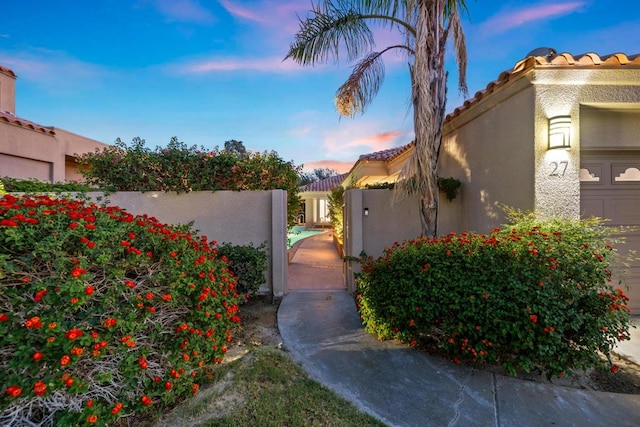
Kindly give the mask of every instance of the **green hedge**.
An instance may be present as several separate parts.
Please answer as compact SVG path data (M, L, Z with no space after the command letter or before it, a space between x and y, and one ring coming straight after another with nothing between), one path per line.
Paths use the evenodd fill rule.
M559 220L538 221L532 216L521 216L512 224L487 235L470 233L452 234L436 239L421 238L394 245L381 258L365 260L357 280L357 296L360 312L367 330L382 339L396 337L416 345L422 340L433 341L457 363L484 364L499 364L508 372L540 370L549 376L562 375L572 370L604 365L602 354L607 354L618 341L628 339L629 314L624 293L610 282L610 261L615 254L607 238L611 231L596 220Z
M235 153L217 149L209 151L179 142L174 136L166 147L157 147L153 150L146 147L144 139L134 138L130 146L118 139L114 145L95 152L83 155L78 158L82 172L88 184L111 191L173 191L177 192L235 190L264 190L281 189L287 191L288 209L288 219L292 224L299 208L298 185L298 175L300 168L280 158L275 151L262 153L248 152L240 156Z

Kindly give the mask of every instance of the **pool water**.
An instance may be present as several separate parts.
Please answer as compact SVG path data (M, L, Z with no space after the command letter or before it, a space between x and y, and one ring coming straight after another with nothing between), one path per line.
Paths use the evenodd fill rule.
M303 226L294 226L288 229L287 240L289 249L298 241L316 234L322 233L324 230L308 230Z

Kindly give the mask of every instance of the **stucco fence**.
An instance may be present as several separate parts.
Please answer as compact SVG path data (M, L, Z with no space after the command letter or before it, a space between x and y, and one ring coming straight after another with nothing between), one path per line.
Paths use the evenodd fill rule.
M192 222L199 235L207 236L210 241L214 240L220 243L229 242L235 245L259 245L266 242L268 261L268 269L265 283L259 288L259 293L270 294L274 297L282 297L286 291L287 277L287 193L283 190L271 190L267 191L251 191L235 192L229 191L184 193L146 192L116 192L104 197L104 193L92 192L87 195L98 203L119 206L134 215L148 214L167 224L186 224Z
M354 274L360 272L360 263L352 258L359 258L362 253L375 257L381 256L385 248L406 239L413 239L421 234L421 226L419 216L419 203L417 197L406 198L395 200L393 191L386 189L352 189L345 192L344 207L344 245L343 249L345 258L344 270L347 289L352 293L355 289Z

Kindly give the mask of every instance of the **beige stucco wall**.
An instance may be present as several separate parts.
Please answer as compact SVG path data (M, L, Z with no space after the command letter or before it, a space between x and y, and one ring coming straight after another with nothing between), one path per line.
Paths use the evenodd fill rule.
M459 196L450 203L441 192L438 230L438 234L446 234L452 231L458 232L464 230L485 232L504 223L505 216L500 204L523 209L532 209L534 205L534 127L535 93L527 79L517 79L501 92L484 99L446 124L439 164L439 176L456 178L462 182Z
M345 192L345 225L344 229L345 237L345 256L358 257L363 251L368 255L376 257L382 255L384 248L406 239L413 239L421 234L418 205L418 200L414 198L394 199L393 190L368 190L352 189ZM353 274L360 271L360 263L348 260L345 264L345 275L348 290L353 291L355 287ZM364 215L367 208L368 215Z
M64 181L64 166L59 171L57 165L64 164L64 156L59 143L53 136L0 121L0 176L10 176L18 178L33 178L45 181ZM42 167L42 163L49 164L49 168Z
M15 114L15 82L16 78L12 75L7 72L0 70L0 111L3 111Z
M182 193L146 192L117 192L106 197L108 204L118 206L133 214L148 214L154 216L163 223L174 224L186 224L193 221L193 228L203 235L219 243L228 242L241 245L267 243L269 270L267 274L267 281L260 291L271 293L277 297L283 296L286 290L287 277L286 246L287 221L286 192L282 190L252 191L235 192L229 191ZM102 198L103 193L88 193L94 199Z
M579 176L580 154L582 147L581 128L590 132L584 148L593 149L616 148L628 149L640 147L636 135L614 133L617 123L630 122L638 118L632 114L602 113L607 109L637 109L640 101L640 70L554 69L537 69L526 72L500 87L446 123L440 162L439 175L443 177L453 176L462 182L460 198L449 204L441 198L438 234L454 231L469 230L484 232L502 224L505 218L499 204L526 210L535 210L542 214L577 218L580 214L580 187ZM570 149L548 150L549 117L569 115L572 121ZM585 114L584 120L592 120L597 114L601 118L590 127L581 125L581 114ZM600 126L599 132L593 132L595 126Z
M637 108L640 102L640 69L586 69L582 70L570 69L537 69L533 71L532 78L536 94L535 172L535 209L541 213L579 218L580 214L580 186L579 177L580 153L582 149L581 129L588 129L581 125L583 119L581 116L582 106ZM567 150L548 150L548 118L569 114L572 120L571 135L571 148ZM610 140L602 143L587 139L587 146L583 149L604 148L629 148L640 145L630 141L631 135L616 141ZM588 112L585 120L591 119ZM557 172L562 168L562 173Z

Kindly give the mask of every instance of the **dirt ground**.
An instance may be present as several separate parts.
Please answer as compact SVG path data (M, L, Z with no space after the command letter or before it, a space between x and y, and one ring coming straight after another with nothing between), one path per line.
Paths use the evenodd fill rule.
M227 354L226 360L232 360L245 354L251 346L266 346L280 348L282 343L277 327L277 313L279 302L272 303L271 297L261 296L255 296L242 306L239 313L242 320L241 325L234 335L234 341ZM620 367L617 373L595 371L578 373L564 378L551 380L552 384L591 390L630 394L640 394L640 366L613 355L611 360ZM548 382L543 376L532 374L522 374L521 379L539 382ZM423 351L433 353L425 347Z

